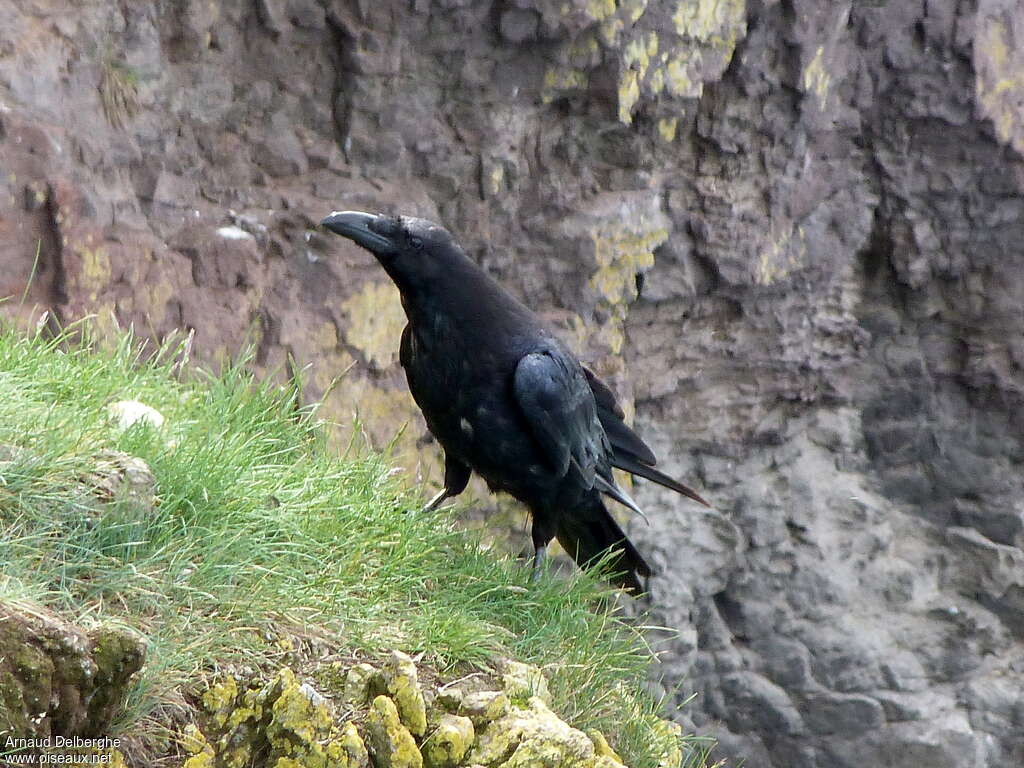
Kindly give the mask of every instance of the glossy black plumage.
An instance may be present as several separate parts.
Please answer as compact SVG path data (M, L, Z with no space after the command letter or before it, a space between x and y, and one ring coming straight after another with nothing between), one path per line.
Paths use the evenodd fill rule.
M430 429L445 451L445 488L427 505L429 510L463 490L473 470L482 476L492 490L507 492L527 505L531 514L536 571L542 564L548 543L554 538L583 566L609 549L618 550L612 562L617 584L636 592L651 569L604 506L603 494L640 511L613 479L613 466L647 478L706 504L695 492L653 468L655 455L625 422L611 390L580 362L534 313L509 294L467 257L445 228L419 218L379 216L360 212L337 212L324 219L323 225L371 251L399 289L408 321L401 338L400 358L412 393Z

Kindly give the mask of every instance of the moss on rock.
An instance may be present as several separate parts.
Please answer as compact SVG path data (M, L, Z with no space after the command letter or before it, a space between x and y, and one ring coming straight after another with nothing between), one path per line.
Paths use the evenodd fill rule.
M462 699L459 709L459 713L470 718L475 726L480 727L506 716L510 709L510 703L508 695L503 691L480 691L467 694Z
M419 686L417 670L414 662L409 656L399 651L392 651L387 662L384 672L388 692L396 707L401 721L414 736L422 737L427 729L426 710L423 694Z
M180 742L189 754L185 768L403 768L625 768L621 759L601 732L574 729L549 708L547 679L539 668L513 661L502 662L496 682L502 689L481 690L479 681L423 692L414 660L404 654L393 651L380 670L368 664L357 664L346 671L332 664L331 679L345 680L345 690L338 695L348 708L356 710L355 720L342 720L327 700L285 667L261 686L245 685L229 676L211 686L202 698L206 717L183 731ZM368 704L364 698L375 689L406 692L415 691L412 720L422 717L422 745L418 743L398 703L388 693L375 693ZM661 768L675 768L682 756L678 748L665 752ZM678 735L678 726L659 720L659 734ZM419 709L429 699L430 711Z
M208 715L204 731L194 730L187 733L183 743L192 754L186 768L203 768L214 765L240 768L254 763L281 768L367 768L367 751L352 723L339 724L324 698L307 683L301 683L291 669L283 668L261 688L241 687L231 675L213 686L203 695L203 703Z
M426 768L454 768L459 765L473 744L475 737L475 731L472 721L466 717L444 713L435 729L424 743L421 750Z
M101 628L87 634L78 627L36 610L28 611L4 603L0 608L0 731L28 738L45 738L50 735L85 736L106 731L117 713L131 677L142 667L144 648L140 639L123 629Z
M402 723L395 703L386 696L376 696L372 704L366 725L367 745L377 768L422 768L423 762L422 756L411 733Z
M480 737L470 756L472 761L488 766L500 765L504 768L535 768L539 766L558 768L573 766L589 761L592 765L595 755L594 742L585 734L559 719L539 697L531 697L526 708L513 707L504 717L489 724Z

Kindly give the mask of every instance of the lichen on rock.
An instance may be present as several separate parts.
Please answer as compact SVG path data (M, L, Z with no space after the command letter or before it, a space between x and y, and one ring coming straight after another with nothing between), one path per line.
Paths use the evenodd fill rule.
M130 679L141 668L145 653L143 642L131 632L118 628L102 627L87 633L80 628L36 609L23 611L13 604L0 604L0 732L30 738L45 738L52 735L86 736L107 731L123 699Z
M395 703L387 696L381 695L375 698L371 705L369 716L366 723L367 746L377 768L422 768L423 758L410 731L402 723Z
M561 767L592 763L595 756L594 742L584 733L573 728L559 718L537 697L531 697L526 708L512 707L505 716L488 724L482 732L470 757L471 761L488 766L500 765L504 768L528 768L539 766Z
M192 755L185 764L187 768L203 768L213 765L242 768L266 754L265 765L277 768L367 768L367 751L352 722L339 723L324 697L320 696L308 683L301 683L291 669L283 668L261 687L240 686L234 676L228 676L208 689L202 698L207 717L201 728L190 730L183 742Z
M388 693L394 702L402 722L414 736L420 737L424 735L427 723L424 697L419 685L416 665L409 656L399 651L392 651L384 670Z
M426 739L421 749L426 768L454 768L459 765L473 744L476 732L470 718L446 713L442 715L437 726Z

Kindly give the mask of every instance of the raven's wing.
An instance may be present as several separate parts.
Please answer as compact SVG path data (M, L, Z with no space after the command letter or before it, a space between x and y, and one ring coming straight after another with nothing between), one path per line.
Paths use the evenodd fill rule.
M559 476L565 476L572 465L579 471L587 487L593 487L599 463L606 462L606 438L600 424L593 395L578 364L555 347L526 355L518 362L513 379L514 397L549 467Z
M690 488L654 468L656 458L653 452L633 430L625 424L623 411L619 406L611 389L591 371L584 367L585 375L597 405L597 414L611 446L610 464L615 467L636 475L643 477L688 497L706 506L710 506L702 497Z

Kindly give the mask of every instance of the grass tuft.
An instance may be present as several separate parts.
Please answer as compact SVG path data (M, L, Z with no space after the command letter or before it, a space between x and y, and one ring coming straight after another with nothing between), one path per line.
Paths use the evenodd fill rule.
M447 514L417 514L420 503L381 454L332 456L313 409L297 407L297 387L283 388L251 376L245 357L217 376L180 365L188 346L171 344L147 356L128 334L101 346L66 336L51 340L0 331L0 599L44 605L87 627L113 623L129 626L147 638L149 654L118 727L166 746L187 709L187 695L224 668L272 666L282 658L282 637L315 639L338 652L369 657L395 647L417 655L442 674L455 674L508 655L547 669L556 710L579 728L597 728L611 735L631 767L651 768L678 737L658 728L657 704L642 692L651 656L638 631L615 615L615 594L587 574L527 585L527 570L510 558L486 551ZM155 504L130 496L101 497L91 479L98 463L113 450L144 460L155 478ZM137 425L122 431L107 413L111 402L138 399L165 415L164 427ZM701 764L697 745L682 742L688 765Z

